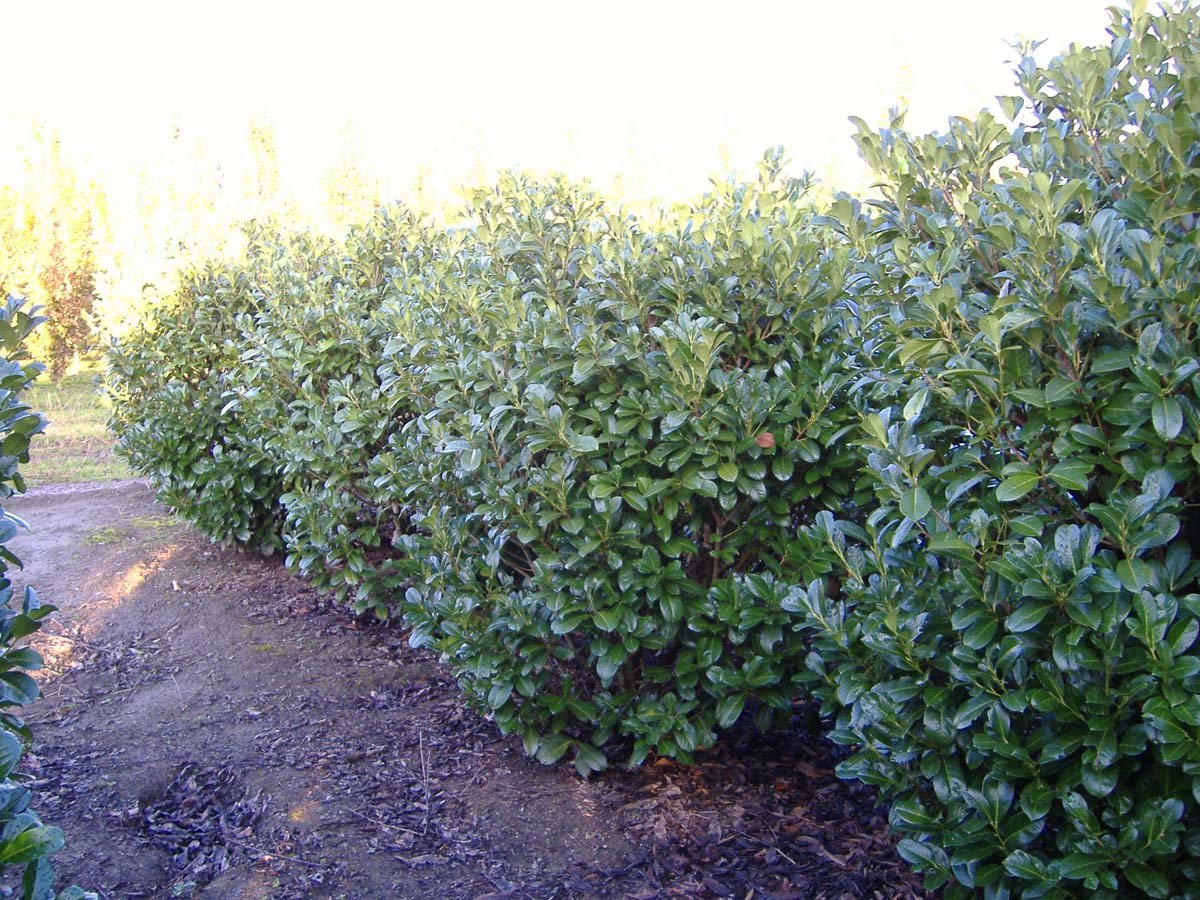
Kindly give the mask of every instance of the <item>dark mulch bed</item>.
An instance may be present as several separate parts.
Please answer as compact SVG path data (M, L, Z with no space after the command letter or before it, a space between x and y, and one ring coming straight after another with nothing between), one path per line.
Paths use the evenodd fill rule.
M895 852L886 813L873 788L836 778L834 767L848 752L828 741L814 707L799 705L788 727L763 733L752 725L749 713L711 749L698 753L692 766L658 758L635 770L615 768L597 776L616 815L610 823L641 849L616 867L604 868L584 859L534 881L527 871L518 883L499 874L491 878L494 888L474 900L587 897L651 900L655 898L736 898L740 900L935 900L941 893L924 891L920 879ZM414 774L409 790L419 798L402 820L399 848L462 858L486 856L490 851L448 797L456 791L429 790L429 785L471 778L478 782L496 753L519 754L519 741L501 736L491 724L467 709L452 679L440 671L383 693L372 693L369 705L429 708L427 733L392 736L399 744L442 763L434 770ZM434 662L431 654L411 649L396 628L361 619L353 625L373 636L396 660ZM338 783L371 806L372 796L351 778ZM560 778L570 781L577 778L571 765L560 765ZM323 613L337 617L345 614L317 602Z
M260 793L252 797L242 783L239 773L232 767L207 767L187 762L179 770L161 796L144 807L136 805L125 813L125 822L143 832L147 844L169 852L174 869L197 881L207 881L227 870L232 860L244 851L253 835L255 825L265 810L266 802Z
M892 847L885 811L877 806L874 791L861 785L839 781L831 769L842 754L825 740L797 724L792 729L765 734L746 728L738 729L688 767L663 762L642 771L617 776L618 789L634 798L624 808L622 826L643 838L650 849L639 872L649 883L641 896L701 896L803 900L810 898L907 898L930 897Z

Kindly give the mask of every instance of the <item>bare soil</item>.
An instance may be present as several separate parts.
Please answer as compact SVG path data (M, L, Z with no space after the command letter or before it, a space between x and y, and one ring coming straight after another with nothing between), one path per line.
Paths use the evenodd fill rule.
M564 898L735 898L747 900L926 897L895 853L883 813L868 790L834 778L835 749L802 726L769 735L737 730L690 768L664 761L583 781L569 765L547 768L525 759L520 746L470 709L432 655L410 649L401 628L357 621L287 574L278 562L215 547L156 503L144 484L130 481L36 489L10 504L33 528L11 544L27 565L19 576L60 609L36 640L48 663L41 676L44 694L28 715L38 742L25 762L43 818L66 829L69 844L54 860L61 881L97 890L102 898L201 898L205 900L332 900Z

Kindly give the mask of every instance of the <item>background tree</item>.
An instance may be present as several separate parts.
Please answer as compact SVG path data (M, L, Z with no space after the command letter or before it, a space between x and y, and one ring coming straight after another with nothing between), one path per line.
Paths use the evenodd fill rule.
M0 191L0 291L28 297L33 303L43 306L49 318L45 331L33 339L33 354L47 360L52 378L60 378L74 359L88 348L91 331L90 319L95 293L95 247L105 208L102 192L94 181L85 181L66 160L57 133L35 126L30 151L26 159L23 184Z

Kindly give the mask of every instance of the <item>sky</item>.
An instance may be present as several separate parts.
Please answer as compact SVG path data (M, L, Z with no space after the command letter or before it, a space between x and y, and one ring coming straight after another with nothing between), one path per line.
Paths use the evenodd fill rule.
M701 192L714 172L751 169L766 147L783 144L795 167L812 169L835 181L860 179L848 116L882 124L888 106L909 106L909 125L922 131L942 127L950 114L970 114L1011 88L1009 41L1022 36L1045 38L1047 50L1104 40L1106 0L816 0L719 2L660 0L440 2L298 2L3 0L5 77L0 85L0 179L18 163L30 115L59 131L71 157L108 172L150 165L173 124L203 141L216 158L244 155L248 119L260 117L276 127L284 186L302 197L316 194L322 176L352 141L361 160L401 193L419 176L440 189L507 167L562 171L644 196L678 199Z

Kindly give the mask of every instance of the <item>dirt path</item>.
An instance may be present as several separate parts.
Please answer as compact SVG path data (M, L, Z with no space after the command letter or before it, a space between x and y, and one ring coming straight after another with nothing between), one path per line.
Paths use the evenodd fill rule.
M519 746L463 706L458 692L429 655L410 650L400 629L358 623L282 571L278 563L216 548L170 516L138 481L36 490L10 504L33 528L12 544L27 566L20 576L61 609L37 641L49 663L41 678L45 694L28 716L38 741L27 764L43 818L66 829L69 845L55 859L59 875L113 898L202 898L206 900L599 898L736 897L740 900L922 896L895 856L870 795L833 779L828 745L799 731L769 736L738 734L688 768L665 763L583 782L567 767L549 769L525 760Z

